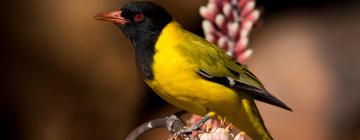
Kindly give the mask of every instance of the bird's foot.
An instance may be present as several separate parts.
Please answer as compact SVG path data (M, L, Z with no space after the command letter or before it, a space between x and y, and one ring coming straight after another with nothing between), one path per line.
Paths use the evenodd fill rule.
M185 126L185 122L179 117L187 112L185 111L180 111L168 117L167 118L166 122L166 126L169 132L174 133L179 131Z
M189 135L191 135L193 131L195 131L200 130L203 125L212 117L216 115L214 113L210 113L208 114L203 117L197 122L191 126L190 127L186 127L182 129L181 129L175 133L175 137L181 136L184 137L189 137Z

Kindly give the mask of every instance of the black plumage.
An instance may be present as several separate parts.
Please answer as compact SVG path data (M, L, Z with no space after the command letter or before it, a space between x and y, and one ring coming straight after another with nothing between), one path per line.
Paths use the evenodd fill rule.
M136 54L136 58L138 66L143 78L147 80L151 80L154 78L152 68L153 61L153 57L155 53L155 44L162 30L168 23L172 21L172 16L168 14L165 9L159 6L152 3L139 1L137 2L132 2L123 7L121 10L122 11L121 16L127 19L129 23L125 25L120 25L118 26L124 33L131 42L135 49ZM144 20L140 21L133 20L137 14L144 14Z

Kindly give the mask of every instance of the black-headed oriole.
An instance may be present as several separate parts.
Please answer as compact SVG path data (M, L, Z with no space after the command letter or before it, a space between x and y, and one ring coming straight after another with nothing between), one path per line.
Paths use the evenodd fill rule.
M236 126L242 129L251 137L255 140L271 140L272 138L266 128L254 101L259 100L291 111L289 107L266 91L264 87L255 75L250 72L247 68L237 62L223 51L214 45L200 37L182 28L165 9L151 2L138 1L128 3L118 11L95 15L97 19L113 22L117 25L131 42L135 49L137 63L141 73L145 81L157 94L170 103L182 109L202 116L213 117L217 115L224 117Z

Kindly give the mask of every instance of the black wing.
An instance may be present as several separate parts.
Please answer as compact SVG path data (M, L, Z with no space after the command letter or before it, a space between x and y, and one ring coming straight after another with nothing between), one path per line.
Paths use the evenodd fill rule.
M252 97L257 100L274 105L290 111L292 111L292 109L275 97L265 90L249 85L243 83L230 77L216 77L209 74L201 70L200 70L196 73L202 77L207 80L224 85L225 86L233 88L240 91L243 91L243 93L247 93Z

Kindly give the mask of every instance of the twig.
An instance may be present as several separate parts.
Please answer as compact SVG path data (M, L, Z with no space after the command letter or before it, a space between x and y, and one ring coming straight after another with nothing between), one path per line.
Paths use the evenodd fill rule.
M167 128L170 133L173 133L178 131L184 127L185 125L184 121L182 120L181 120L180 116L187 112L184 111L180 111L168 117L155 119L147 122L139 126L128 135L125 139L126 140L135 140L142 135L147 132L154 129L163 127Z

